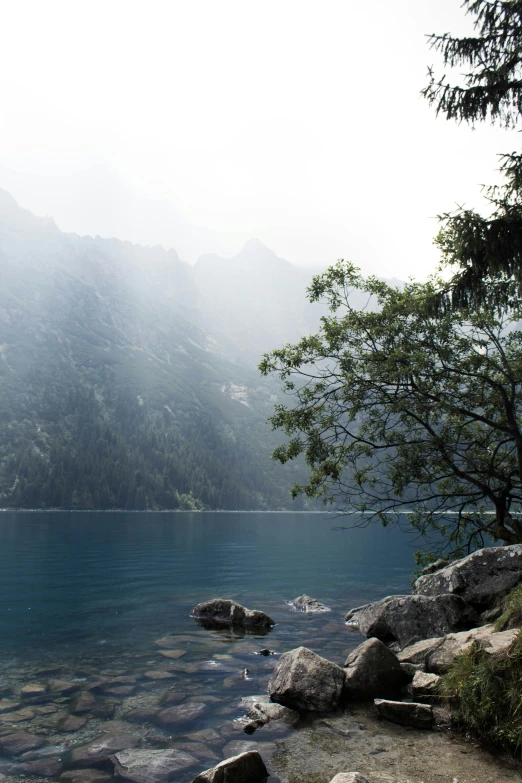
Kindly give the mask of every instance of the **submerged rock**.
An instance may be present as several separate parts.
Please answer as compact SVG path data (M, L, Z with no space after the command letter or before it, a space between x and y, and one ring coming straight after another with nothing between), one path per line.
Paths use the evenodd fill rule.
M70 757L72 765L79 766L87 766L95 765L108 760L110 756L123 750L134 747L140 740L139 736L134 734L121 732L107 733L88 743L80 746L73 749Z
M95 698L89 691L81 691L72 703L70 709L71 713L80 715L91 711L95 708L97 703Z
M171 726L193 721L202 716L206 711L206 706L204 703L192 702L189 702L170 707L158 713L156 717L157 721L162 725L167 726Z
M15 732L0 737L0 755L15 756L40 747L45 744L45 739L38 737L26 732Z
M347 773L340 773L335 776L329 783L369 783L368 779L357 772L351 772Z
M261 611L254 610L250 610L231 600L219 599L209 601L198 604L192 611L190 616L194 619L208 624L238 626L247 628L268 629L276 624L268 615Z
M161 783L175 777L177 773L198 763L196 757L184 751L175 749L157 750L126 750L111 756L110 760L114 763L116 775L136 783Z
M296 710L315 711L326 711L336 709L341 699L344 683L344 672L342 668L318 655L304 647L299 647L293 650L283 654L275 668L268 684L268 690L271 700Z
M307 613L322 613L332 611L318 600L304 594L290 602L295 609Z
M62 764L60 759L54 758L43 758L32 761L25 762L18 764L11 770L13 774L20 774L37 776L42 777L50 777L54 778L58 776L62 769Z
M28 683L21 688L21 696L25 698L30 698L39 697L43 695L47 692L47 685L42 683Z
M371 638L359 645L348 657L345 663L345 670L344 697L351 698L371 698L390 695L397 692L407 680L397 656L386 647L379 639Z
M0 714L4 714L4 713L16 710L21 706L21 702L8 699L0 699Z
M423 729L428 729L432 727L434 722L433 710L431 706L421 703L394 701L379 699L375 699L374 702L379 716L398 724Z
M460 597L448 594L429 597L423 595L389 596L380 601L362 608L353 610L346 615L346 622L368 637L376 637L386 641L396 640L403 647L415 641L441 636L451 632L467 629L474 626L478 618L475 611Z
M193 781L193 783L257 783L264 780L269 774L263 761L258 751L252 750L226 759L216 766L199 774Z
M59 779L61 783L109 783L113 780L113 776L104 771L95 769L79 769L77 770L70 770L63 773L62 774Z
M484 608L490 605L493 600L506 594L522 580L522 544L481 549L433 573L420 576L415 582L414 593L418 595L431 596L438 596L444 593L449 593L460 596L469 603Z

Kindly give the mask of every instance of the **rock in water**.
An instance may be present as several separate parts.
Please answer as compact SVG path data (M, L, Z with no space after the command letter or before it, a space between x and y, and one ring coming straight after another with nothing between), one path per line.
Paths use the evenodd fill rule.
M204 703L192 702L186 703L170 707L158 713L156 718L159 723L167 727L189 722L195 720L203 715L207 709Z
M131 748L138 744L140 737L137 735L120 732L112 734L107 733L98 738L84 745L74 748L71 753L71 765L87 767L105 762L113 755L125 749Z
M192 755L184 751L172 749L173 750L126 750L111 756L110 760L114 763L116 775L136 783L161 783L175 777L177 773L197 764L197 759Z
M110 783L115 780L110 773L95 769L79 769L77 770L70 770L62 774L59 779L61 783Z
M92 711L96 706L96 699L89 691L81 691L72 703L70 710L73 714L83 714Z
M337 708L342 695L344 683L344 672L342 668L331 662L321 657L305 647L299 647L282 655L269 681L268 690L271 700L296 710L315 711L328 711Z
M25 752L39 748L46 743L42 737L38 737L26 732L15 732L6 735L0 736L0 755L14 756L23 754Z
M427 597L422 595L390 596L378 602L348 613L345 618L348 624L358 628L360 632L369 637L376 637L386 641L395 640L403 647L416 641L445 635L451 632L464 630L473 627L478 619L476 612L459 596L448 594Z
M245 724L242 729L247 733L250 733L272 721L280 721L285 724L292 726L298 723L300 718L299 714L295 711L282 705L276 703L270 702L267 696L263 696L256 700L252 701L251 706L247 714Z
M371 638L359 645L348 657L345 663L345 673L344 696L350 698L371 698L395 694L407 680L397 656L385 646L383 642L375 638Z
M274 621L265 613L257 610L250 610L231 600L217 599L209 601L198 604L192 611L190 616L194 619L208 624L236 626L259 629L268 629L275 625Z
M340 773L335 776L329 783L369 783L368 779L357 772L352 772L348 773Z
M257 783L264 780L269 774L263 761L260 755L257 751L253 750L226 759L216 766L199 774L193 781L193 783Z
M375 699L374 703L380 716L397 724L424 729L430 729L433 725L434 719L432 706L420 703L393 701L379 699Z
M459 596L472 605L484 608L490 605L493 600L506 594L522 579L522 544L482 549L433 573L422 576L417 579L414 586L414 594L434 597L448 592Z
M329 608L317 600L304 594L291 601L291 605L297 610L307 613L319 613L332 611Z

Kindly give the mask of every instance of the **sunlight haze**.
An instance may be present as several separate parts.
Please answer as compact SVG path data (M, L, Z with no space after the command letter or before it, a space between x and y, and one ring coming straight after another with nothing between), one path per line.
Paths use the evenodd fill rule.
M0 46L3 121L0 127L0 183L24 208L53 217L62 230L174 247L182 259L194 263L200 252L237 253L249 238L256 237L293 263L322 267L345 255L366 270L390 276L424 276L436 266L437 252L431 242L438 229L435 216L460 204L481 205L480 184L496 180L497 154L516 147L515 135L483 124L474 130L438 119L419 93L427 81L427 65L442 66L428 47L425 33L471 31L455 0L378 2L212 2L32 2L22 0L4 6ZM176 241L179 221L208 229L204 239Z

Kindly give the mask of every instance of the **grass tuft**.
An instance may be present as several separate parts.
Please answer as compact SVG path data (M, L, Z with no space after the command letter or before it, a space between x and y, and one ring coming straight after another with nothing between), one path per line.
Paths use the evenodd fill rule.
M511 628L522 626L522 583L520 583L510 591L510 593L502 600L503 612L496 622L495 627L495 631L502 631Z
M461 727L470 731L486 745L502 748L517 757L522 757L522 630L517 635L508 653L502 656L490 656L475 643L466 651L457 657L454 663L447 673L443 675L439 684L439 693L443 699L450 703L454 717Z

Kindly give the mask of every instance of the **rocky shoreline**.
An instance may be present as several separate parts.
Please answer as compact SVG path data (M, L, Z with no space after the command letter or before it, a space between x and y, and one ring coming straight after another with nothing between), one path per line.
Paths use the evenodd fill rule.
M328 783L335 775L357 773L371 783L468 783L485 779L505 783L520 779L520 768L449 731L452 717L438 698L438 681L459 654L474 644L493 657L505 655L519 631L517 626L498 631L492 623L502 611L502 598L522 580L522 545L483 550L448 566L442 563L418 579L411 596L392 596L350 611L346 617L347 649L355 631L368 637L338 665L302 645L277 655L266 642L275 622L263 612L248 609L226 599L199 604L191 613L198 629L191 635L174 634L157 639L152 652L100 657L104 664L14 668L0 679L0 782L9 783L56 781L63 783L105 783L128 780L137 783L164 783L178 781L253 783L270 773L270 781L285 783ZM232 629L242 625L241 648L254 662L259 694L244 696L252 677L228 644L236 641ZM330 609L306 594L291 601L290 610L320 617ZM218 677L230 694L229 703L197 685ZM224 653L204 656L205 644L212 634L223 643ZM204 723L212 715L214 729Z

